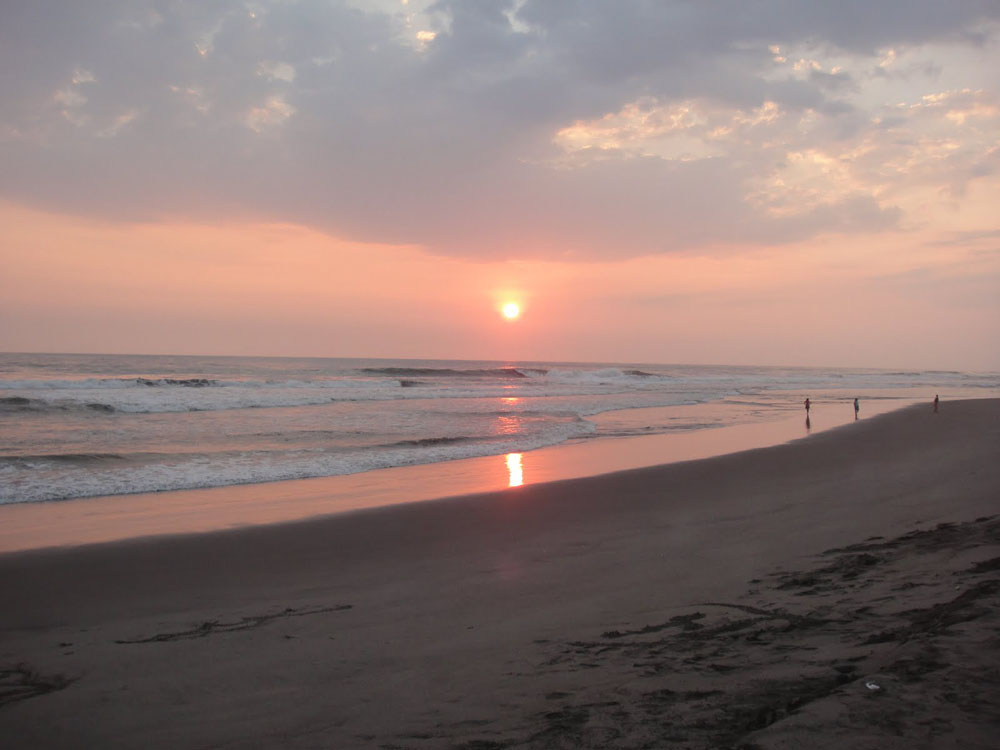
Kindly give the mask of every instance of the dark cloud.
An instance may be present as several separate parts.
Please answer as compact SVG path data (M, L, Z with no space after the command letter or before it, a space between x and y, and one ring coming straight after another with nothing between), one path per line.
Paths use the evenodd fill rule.
M653 253L724 241L788 241L823 231L866 231L889 227L899 214L865 195L843 196L780 220L746 202L746 183L776 164L763 140L692 162L625 153L580 151L568 163L552 139L559 128L596 119L644 96L660 102L699 100L746 112L770 100L790 112L813 111L828 119L827 136L848 139L865 127L866 115L842 95L861 85L849 73L816 71L801 77L775 76L769 45L806 45L868 55L884 47L963 38L981 44L980 23L1000 15L996 3L974 2L720 3L559 0L437 2L424 16L435 39L419 41L401 17L327 1L237 2L17 0L0 8L0 196L18 202L123 220L186 218L211 221L250 218L301 222L344 237L421 244L433 252L477 256L609 257Z

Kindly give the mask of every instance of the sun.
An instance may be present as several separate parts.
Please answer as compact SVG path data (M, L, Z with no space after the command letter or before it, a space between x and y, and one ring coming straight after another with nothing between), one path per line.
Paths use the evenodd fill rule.
M502 309L502 313L505 318L512 321L517 319L520 315L520 308L518 304L513 302L508 302L503 305Z

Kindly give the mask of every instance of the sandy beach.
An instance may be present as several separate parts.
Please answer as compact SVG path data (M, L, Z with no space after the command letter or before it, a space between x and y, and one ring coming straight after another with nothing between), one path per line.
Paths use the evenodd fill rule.
M993 748L1000 733L1000 400L945 402L937 415L925 403L783 445L706 459L451 499L366 510L317 520L0 555L0 736L24 748L576 748Z

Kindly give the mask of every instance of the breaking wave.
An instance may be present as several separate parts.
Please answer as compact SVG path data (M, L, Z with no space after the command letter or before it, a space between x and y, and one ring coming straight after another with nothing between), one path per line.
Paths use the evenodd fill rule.
M529 377L533 374L545 374L549 370L530 368L502 367L498 368L463 369L443 368L391 367L373 368L369 367L360 369L364 373L374 375L385 375L393 377L424 377L509 378L520 379Z
M0 413L35 412L57 412L80 411L111 413L117 411L114 406L105 403L93 402L54 402L18 396L0 398Z

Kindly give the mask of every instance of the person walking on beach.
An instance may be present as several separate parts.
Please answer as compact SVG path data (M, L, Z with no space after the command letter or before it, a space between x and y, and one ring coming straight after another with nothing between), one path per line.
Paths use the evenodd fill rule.
M858 398L855 398L854 401L853 406L854 404L855 419L857 422L859 410L859 402Z
M938 413L939 399L938 395L936 394L934 399L933 402L933 413Z
M807 412L807 417L808 417L810 410L810 400L807 396L804 403L806 414Z

